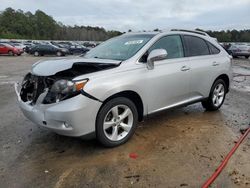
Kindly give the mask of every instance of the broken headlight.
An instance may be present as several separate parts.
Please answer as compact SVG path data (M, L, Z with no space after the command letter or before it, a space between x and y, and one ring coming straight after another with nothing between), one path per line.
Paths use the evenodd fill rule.
M75 96L78 95L88 81L88 79L83 80L79 81L73 81L62 79L60 80L59 80L54 83L44 99L43 103L46 104L48 104L61 101Z

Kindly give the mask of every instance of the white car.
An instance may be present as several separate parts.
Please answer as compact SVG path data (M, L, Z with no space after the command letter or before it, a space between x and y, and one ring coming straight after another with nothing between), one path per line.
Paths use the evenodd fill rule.
M21 85L16 84L15 86L20 108L28 119L59 134L78 137L94 135L104 146L113 147L125 143L135 132L137 122L142 120L147 115L175 107L200 102L206 110L216 110L220 108L229 89L231 74L231 57L215 40L203 32L175 30L167 32L139 33L129 33L111 39L90 50L85 56L76 58L69 58L40 61L34 64L30 72L25 77Z

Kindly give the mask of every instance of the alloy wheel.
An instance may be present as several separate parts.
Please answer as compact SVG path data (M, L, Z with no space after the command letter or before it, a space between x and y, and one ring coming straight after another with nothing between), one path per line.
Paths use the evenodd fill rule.
M36 56L39 56L39 52L35 51L37 52L34 52L35 57Z
M214 89L213 94L212 101L214 105L215 106L217 107L221 105L224 99L225 95L225 89L223 84L221 83L219 83Z
M112 141L119 141L126 137L130 131L133 125L133 114L131 110L128 106L124 105L116 105L109 110L104 119L103 126L104 133L107 138Z
M57 56L62 56L62 53L61 52L57 52Z

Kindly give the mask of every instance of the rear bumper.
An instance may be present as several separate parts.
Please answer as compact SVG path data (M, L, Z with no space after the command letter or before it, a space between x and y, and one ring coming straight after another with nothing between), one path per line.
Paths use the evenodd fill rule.
M59 134L69 136L76 136L74 137L83 136L89 134L95 131L95 123L97 114L100 107L102 103L88 98L80 94L74 97L57 103L49 104L43 104L38 101L35 105L32 105L27 102L23 102L20 97L18 89L18 84L15 84L15 90L17 95L18 101L19 106L25 116L34 123L51 130Z

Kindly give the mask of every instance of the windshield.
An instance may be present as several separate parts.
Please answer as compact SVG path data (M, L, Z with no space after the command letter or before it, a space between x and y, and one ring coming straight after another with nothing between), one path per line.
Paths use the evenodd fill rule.
M109 40L105 42L90 50L84 57L89 58L95 58L106 59L119 60L123 61L128 59L134 55L155 35L153 34L137 34L135 35L123 35Z

